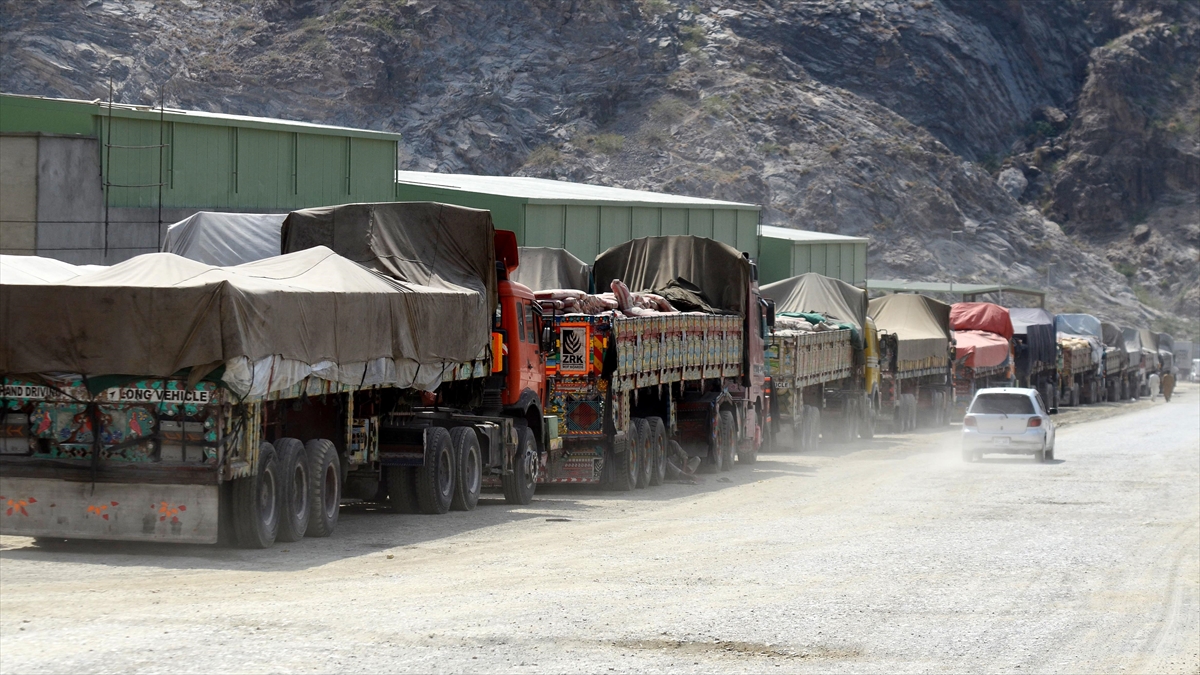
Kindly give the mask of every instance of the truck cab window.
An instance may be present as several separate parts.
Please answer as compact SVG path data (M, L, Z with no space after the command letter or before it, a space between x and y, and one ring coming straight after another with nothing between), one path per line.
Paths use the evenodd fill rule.
M525 313L527 329L526 337L526 341L531 344L537 344L537 336L538 332L532 305L528 303L524 303L525 307L524 313Z

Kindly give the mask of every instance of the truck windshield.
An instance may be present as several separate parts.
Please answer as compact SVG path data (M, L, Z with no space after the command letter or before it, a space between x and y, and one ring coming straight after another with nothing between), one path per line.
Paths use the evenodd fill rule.
M981 394L974 399L969 413L975 414L1033 415L1035 411L1031 398L1023 394Z

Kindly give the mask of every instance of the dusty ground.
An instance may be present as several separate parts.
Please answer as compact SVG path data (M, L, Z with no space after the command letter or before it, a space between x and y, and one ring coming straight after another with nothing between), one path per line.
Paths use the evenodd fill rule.
M1063 413L1055 463L1042 465L1020 457L993 456L972 465L960 461L955 430L875 441L803 455L778 453L697 486L675 484L629 496L579 489L543 490L529 508L509 508L494 494L473 513L424 518L347 509L336 536L251 552L198 547L81 544L40 548L23 538L0 538L0 672L90 671L248 672L647 671L1198 672L1200 666L1200 389L1184 384L1175 401L1104 406Z

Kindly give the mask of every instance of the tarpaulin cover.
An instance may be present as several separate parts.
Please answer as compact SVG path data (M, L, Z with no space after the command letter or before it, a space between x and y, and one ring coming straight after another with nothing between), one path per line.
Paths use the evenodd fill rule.
M71 279L83 274L105 269L107 267L98 265L75 265L51 258L21 255L0 255L0 284L17 284L21 285L55 283Z
M897 335L897 360L901 362L931 359L946 360L952 336L949 326L950 306L934 299L914 294L893 294L870 300L867 313L875 321L877 329Z
M801 313L816 312L853 325L861 331L866 321L868 301L866 291L839 280L815 273L806 273L766 285L760 288L762 296L775 302L777 313L790 312Z
M951 328L956 331L978 330L996 334L1010 340L1014 334L1013 325L1008 309L992 303L982 302L961 302L952 304L950 314Z
M1089 314L1058 314L1055 318L1055 328L1058 333L1081 336L1092 336L1098 340L1102 340L1102 329L1100 320Z
M207 264L218 266L232 266L280 255L281 251L281 226L287 214L259 214L207 212L201 211L168 227L164 245L164 251Z
M597 289L607 289L613 279L621 279L630 290L656 292L678 278L682 278L699 287L716 308L736 312L745 317L750 280L750 262L733 247L711 239L692 236L660 236L636 239L611 248L599 255L593 266L593 273Z
M574 289L592 293L590 266L565 249L542 247L520 247L519 252L519 267L510 279L526 286L535 292L556 289Z
M325 373L324 378L357 385L367 379L400 386L437 387L444 361L468 362L480 354L432 330L443 307L461 306L479 294L461 290L400 284L321 247L234 267L214 267L167 253L145 254L106 269L52 285L0 285L0 317L6 329L0 333L0 373L66 372L87 375L135 374L142 376L169 376L185 368L224 366L247 387L250 380L282 379L282 371L253 373L256 364L280 359Z
M494 230L490 211L427 202L365 203L297 210L289 214L282 228L283 252L292 252L320 245L402 282L401 287L411 291L409 303L421 322L408 325L419 351L413 356L423 361L449 360L468 361L484 350L490 341L492 318L497 299ZM446 292L432 292L422 298L418 286Z
M1086 339L1091 346L1094 363L1102 363L1104 359L1104 345L1102 339L1101 321L1092 315L1084 314L1058 314L1055 318L1055 326L1058 336L1075 337Z
M1107 350L1117 350L1121 355L1121 363L1122 367L1127 367L1130 361L1129 353L1126 347L1123 333L1121 328L1117 325L1105 322L1101 322L1102 336L1103 341Z
M1029 363L1025 363L1026 358L1044 364L1054 364L1057 358L1056 333L1054 326L1054 316L1044 309L1038 308L1008 308L1013 327L1014 336L1024 336L1025 349L1017 355L1018 368L1024 368L1023 373L1028 374Z
M1172 371L1174 368L1174 342L1173 338L1170 334L1162 333L1155 333L1160 362L1164 371Z
M1006 362L1010 353L1009 341L1002 336L991 331L971 330L953 330L956 343L956 360L964 362L968 368L986 368L1000 365Z

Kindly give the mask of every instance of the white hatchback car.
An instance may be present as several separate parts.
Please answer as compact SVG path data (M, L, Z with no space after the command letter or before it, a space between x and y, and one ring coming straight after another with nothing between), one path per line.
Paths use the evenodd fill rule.
M1035 388L982 388L975 395L964 419L962 430L962 453L964 462L978 460L986 453L1029 454L1043 462L1054 458L1055 429L1046 405Z

